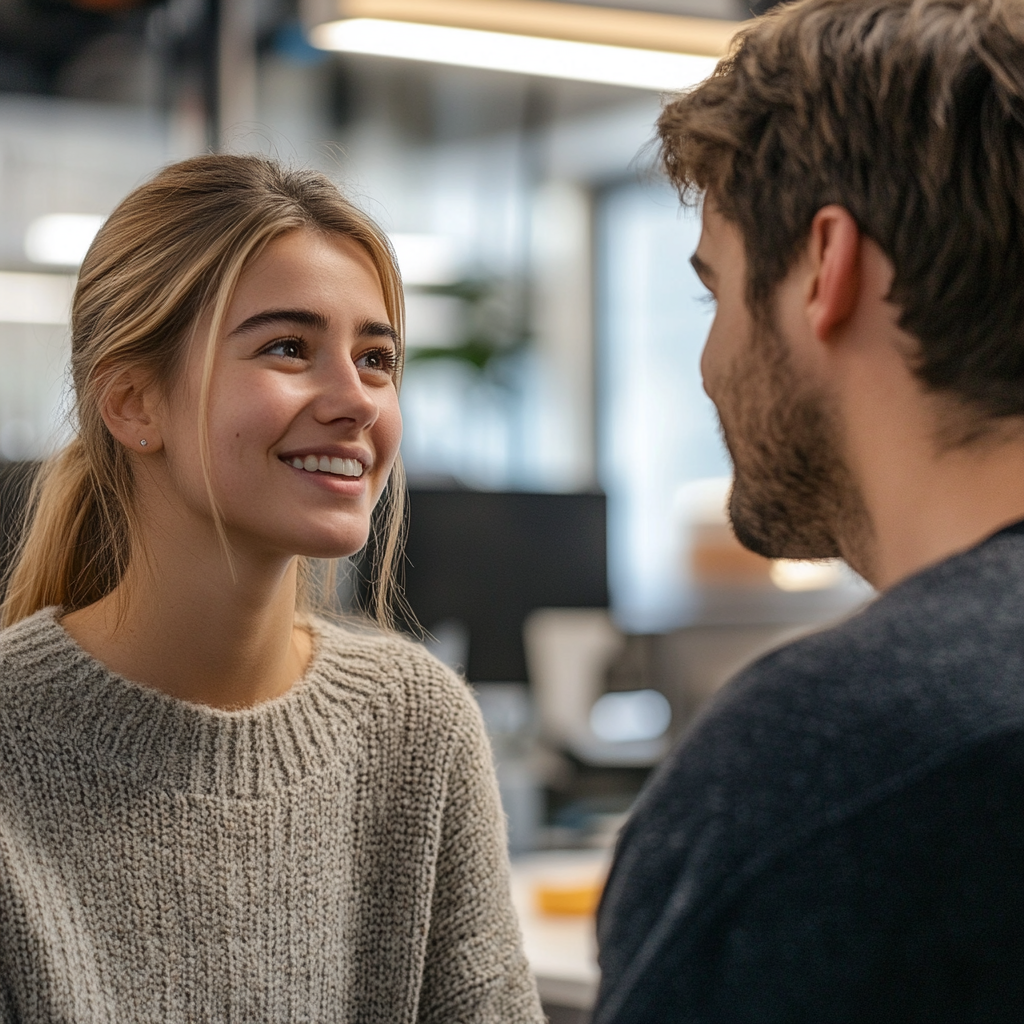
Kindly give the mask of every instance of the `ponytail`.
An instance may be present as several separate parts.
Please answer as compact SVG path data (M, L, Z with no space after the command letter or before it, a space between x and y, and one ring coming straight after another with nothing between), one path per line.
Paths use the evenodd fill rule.
M0 624L7 627L47 606L58 605L69 611L89 605L110 593L117 586L127 565L129 549L129 507L126 503L131 478L120 463L118 447L109 435L107 479L102 481L82 439L76 437L67 447L42 467L32 485L26 512L26 526L0 613Z

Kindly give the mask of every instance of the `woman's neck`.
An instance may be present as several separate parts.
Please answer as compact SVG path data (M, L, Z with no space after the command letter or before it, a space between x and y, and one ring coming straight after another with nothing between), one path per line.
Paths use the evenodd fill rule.
M188 701L224 709L249 707L283 694L303 675L311 657L312 637L295 620L297 558L275 565L254 566L236 558L230 568L225 557L192 559L181 548L170 557L155 549L146 558L134 557L123 581L114 592L92 605L65 615L61 624L81 646L109 669L134 681Z

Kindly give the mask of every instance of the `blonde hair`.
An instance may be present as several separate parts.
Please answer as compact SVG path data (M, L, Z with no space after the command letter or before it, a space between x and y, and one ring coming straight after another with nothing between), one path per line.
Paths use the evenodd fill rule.
M100 412L112 387L129 370L162 387L172 387L194 330L203 313L212 311L199 403L200 457L215 522L227 554L226 540L212 492L207 427L207 401L216 340L235 286L245 268L273 239L298 228L312 228L351 239L365 250L378 272L389 320L401 340L404 336L404 306L401 280L389 241L373 221L346 200L326 176L310 170L289 170L261 156L201 156L169 166L127 196L102 226L83 263L72 306L71 372L75 398L76 437L43 467L34 484L25 531L2 605L2 625L8 626L47 606L57 605L70 612L108 596L122 580L140 533L131 458L105 425ZM368 610L384 628L392 628L404 520L405 484L400 458L395 464L383 499L374 513ZM313 604L311 567L302 563L298 604L304 609ZM396 388L399 384L405 344L399 345Z

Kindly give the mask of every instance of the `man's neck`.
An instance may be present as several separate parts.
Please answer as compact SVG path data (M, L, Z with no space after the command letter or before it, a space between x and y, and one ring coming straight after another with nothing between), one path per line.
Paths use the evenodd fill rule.
M968 549L1009 524L1024 519L1024 430L1016 423L1007 423L968 443L952 447L936 440L935 431L906 443L897 436L875 446L870 458L861 459L861 485L872 528L866 576L877 589L885 590L918 571Z

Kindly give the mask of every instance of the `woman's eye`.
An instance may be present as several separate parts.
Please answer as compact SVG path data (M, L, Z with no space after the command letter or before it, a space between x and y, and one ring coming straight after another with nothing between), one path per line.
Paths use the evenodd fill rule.
M359 368L363 368L392 375L396 369L397 360L394 352L388 348L379 348L366 351L356 360L356 364Z
M303 347L301 342L296 339L281 339L262 349L263 354L269 354L278 355L288 359L300 359L303 355Z

